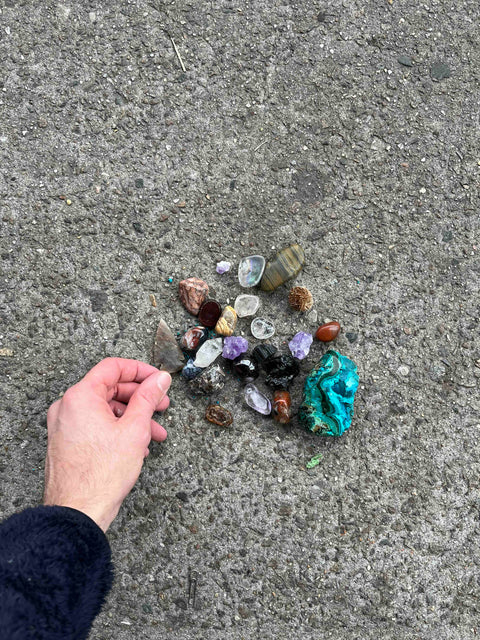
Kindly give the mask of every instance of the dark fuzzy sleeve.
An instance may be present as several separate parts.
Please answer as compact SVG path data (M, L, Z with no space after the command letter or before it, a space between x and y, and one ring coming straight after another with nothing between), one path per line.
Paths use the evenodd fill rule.
M80 640L87 637L93 619L99 612L112 583L111 551L106 537L100 528L86 515L76 510L65 507L53 507L40 506L14 515L0 524L0 636L2 640Z

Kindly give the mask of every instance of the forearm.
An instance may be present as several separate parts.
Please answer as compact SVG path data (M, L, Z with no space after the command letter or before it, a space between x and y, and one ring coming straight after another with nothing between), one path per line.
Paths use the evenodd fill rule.
M78 511L65 507L36 507L12 516L0 525L0 627L6 640L36 640L71 639L80 640L87 637L92 621L99 611L112 583L112 572L109 544L103 532L89 517Z

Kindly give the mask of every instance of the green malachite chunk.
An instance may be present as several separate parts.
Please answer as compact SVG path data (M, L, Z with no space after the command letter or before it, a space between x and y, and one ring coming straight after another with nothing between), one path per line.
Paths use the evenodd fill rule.
M333 350L325 353L320 362L312 371L305 382L303 403L300 407L298 416L301 423L310 431L318 435L340 436L350 427L353 415L354 395L357 389L359 381L356 364L348 358Z
M260 285L261 289L265 291L273 291L287 281L295 277L303 267L305 262L305 256L303 248L296 243L278 252L271 262L267 262Z

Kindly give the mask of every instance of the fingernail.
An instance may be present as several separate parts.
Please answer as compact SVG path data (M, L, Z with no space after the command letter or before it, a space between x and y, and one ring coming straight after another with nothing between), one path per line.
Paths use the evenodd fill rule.
M171 377L169 373L164 371L162 371L157 377L157 384L159 388L163 391L167 391L171 383Z

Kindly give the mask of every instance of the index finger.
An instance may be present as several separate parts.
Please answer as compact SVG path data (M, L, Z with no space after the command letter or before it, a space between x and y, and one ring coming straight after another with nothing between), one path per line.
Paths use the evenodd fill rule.
M108 389L121 382L135 382L140 383L153 373L158 373L158 369L144 362L131 359L115 358L106 358L91 369L85 376L83 380L90 383L95 387L102 387Z

